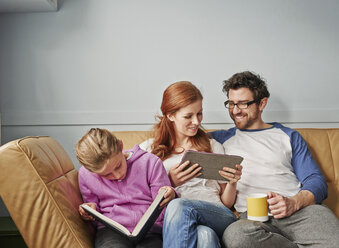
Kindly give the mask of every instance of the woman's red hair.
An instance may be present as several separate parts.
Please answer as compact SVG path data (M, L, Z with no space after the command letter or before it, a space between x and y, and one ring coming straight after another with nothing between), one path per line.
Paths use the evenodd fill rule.
M168 119L167 115L172 113L172 115L180 109L189 105L199 100L204 99L199 89L191 83L186 81L181 81L172 84L164 91L161 106L162 116L156 116L160 120L154 127L154 141L152 147L152 153L158 156L161 160L165 160L172 154L178 154L181 152L175 152L176 140L175 130L172 122ZM190 138L191 143L193 148L199 151L212 152L212 151L209 139L202 127L199 127L198 131L196 135Z

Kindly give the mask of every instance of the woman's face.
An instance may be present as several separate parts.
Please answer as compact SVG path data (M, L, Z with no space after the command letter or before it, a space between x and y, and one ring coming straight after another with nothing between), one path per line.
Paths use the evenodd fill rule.
M185 137L190 136L190 137L196 135L199 127L201 123L203 117L202 110L202 100L200 99L195 102L180 109L172 115L172 114L167 115L167 116L173 123L174 127L177 137L181 138Z

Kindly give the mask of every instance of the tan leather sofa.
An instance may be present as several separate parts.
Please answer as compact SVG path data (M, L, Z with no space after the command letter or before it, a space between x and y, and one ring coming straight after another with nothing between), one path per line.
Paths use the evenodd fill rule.
M82 201L78 186L77 173L68 155L58 142L49 137L27 137L7 143L0 148L0 194L26 243L30 247L93 247L93 230L83 222L78 213L78 206ZM298 129L308 144L314 157L324 174L329 188L329 197L324 201L335 213L339 218L339 129ZM124 148L128 149L150 137L150 132L142 131L129 131L125 132L114 132L124 143Z

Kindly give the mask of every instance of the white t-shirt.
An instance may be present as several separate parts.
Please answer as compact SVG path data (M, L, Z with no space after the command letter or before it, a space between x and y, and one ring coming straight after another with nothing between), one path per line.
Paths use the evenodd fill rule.
M220 196L220 187L219 183L226 183L226 182L214 180L198 178L194 178L179 186L175 188L180 197L189 199L200 200L217 203L221 203ZM174 154L170 156L170 157L163 161L164 166L167 172L168 173L171 168L176 165L180 163L184 153L179 154ZM222 145L212 138L210 141L212 149L214 153L224 154L224 149ZM145 141L139 145L141 149L151 152L151 146L153 143L154 139L152 138Z
M255 193L266 193L270 191L276 192L284 196L289 197L296 195L300 190L301 184L296 176L293 168L291 164L292 152L290 137L280 129L274 127L269 129L259 130L255 130L243 131L236 128L235 135L226 140L223 145L227 154L240 155L244 157L242 175L241 179L237 182L237 199L235 205L235 209L239 212L246 212L246 196Z

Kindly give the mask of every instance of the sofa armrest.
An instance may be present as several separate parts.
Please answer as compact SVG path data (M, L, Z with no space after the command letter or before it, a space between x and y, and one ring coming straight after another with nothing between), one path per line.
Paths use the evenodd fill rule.
M70 158L60 144L50 137L28 137L18 140L12 141L0 147L0 190L1 196L11 216L29 248L30 247L93 247L93 237L89 228L81 218L78 212L78 207L82 200L78 185L77 171L75 170Z

